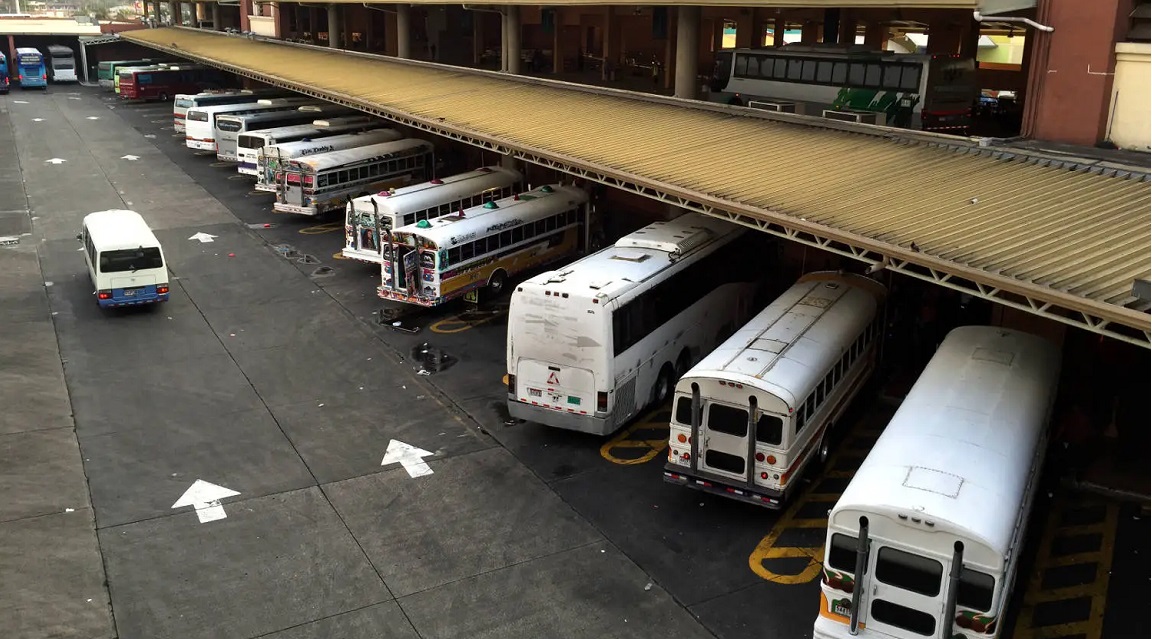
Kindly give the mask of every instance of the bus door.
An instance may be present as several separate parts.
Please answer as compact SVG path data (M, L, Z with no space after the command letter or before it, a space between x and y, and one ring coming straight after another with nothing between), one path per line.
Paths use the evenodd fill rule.
M429 300L436 300L439 296L439 273L437 255L437 250L429 248L425 248L420 251L420 263L418 267L420 273L419 290L419 294L423 297Z
M715 475L754 487L754 479L750 473L755 469L750 457L755 454L755 424L750 424L749 406L736 406L709 400L705 405L699 430L700 447L697 460L700 469Z
M286 168L283 172L278 174L278 177L283 177L280 179L279 202L286 204L301 205L304 198L303 183L306 179L311 186L313 178L311 175L302 175L302 171Z
M867 618L867 628L897 639L922 639L926 636L939 636L937 625L940 611L944 603L942 593L947 572L941 562L929 557L878 543L873 543L873 552L869 552L868 583L867 614L860 617ZM937 614L925 612L934 610Z

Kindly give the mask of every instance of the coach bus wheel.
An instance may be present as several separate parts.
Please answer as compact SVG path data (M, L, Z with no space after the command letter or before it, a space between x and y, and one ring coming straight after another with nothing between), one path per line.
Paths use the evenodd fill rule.
M662 368L659 374L652 392L652 405L657 406L662 405L670 395L674 381L671 365L665 364Z
M164 102L168 101L169 97L167 93L161 93L160 96L160 102Z
M826 464L830 456L830 443L828 435L826 433L822 438L818 450L818 463L822 466Z

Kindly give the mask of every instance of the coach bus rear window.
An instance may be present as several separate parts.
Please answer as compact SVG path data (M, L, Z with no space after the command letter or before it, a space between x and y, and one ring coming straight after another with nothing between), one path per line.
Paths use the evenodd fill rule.
M240 136L238 143L239 148L258 149L263 147L265 143L263 138L255 136Z
M191 111L186 114L186 119L193 121L208 122L208 114L205 112L199 112Z
M145 269L163 268L163 260L159 248L149 247L147 248L107 251L100 253L100 271L104 273L127 272Z
M227 132L236 132L240 130L242 125L238 122L225 120L223 121L217 121L217 128L222 131Z

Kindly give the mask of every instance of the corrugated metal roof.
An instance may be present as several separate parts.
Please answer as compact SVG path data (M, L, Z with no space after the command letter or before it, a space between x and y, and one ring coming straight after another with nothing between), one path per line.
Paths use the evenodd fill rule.
M1149 216L1152 194L1148 180L1108 176L1117 168L1100 162L1088 167L1071 160L1040 161L1006 149L985 149L959 140L960 151L947 149L944 138L879 130L879 134L859 135L860 127L800 125L806 119L719 106L692 109L692 103L662 98L637 99L613 90L582 90L498 74L249 39L187 29L158 29L124 33L124 38L296 87L430 125L428 129L516 150L746 216L857 247L928 269L1030 298L1019 306L1045 314L1044 303L1149 332L1149 314L1126 308L1135 279L1151 279L1152 249ZM1091 328L1095 320L1076 321Z

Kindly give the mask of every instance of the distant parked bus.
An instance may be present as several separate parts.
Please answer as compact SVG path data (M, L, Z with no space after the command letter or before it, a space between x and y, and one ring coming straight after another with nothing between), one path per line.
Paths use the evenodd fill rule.
M225 114L217 117L215 135L217 143L217 158L221 161L235 162L239 160L238 151L238 135L249 131L264 130L285 126L309 124L317 120L329 117L347 117L356 116L357 111L338 105L329 103L303 106L294 111L281 111L246 114ZM372 120L369 116L359 115L361 123L367 123Z
M174 95L220 86L223 77L219 71L198 65L194 66L176 65L156 70L121 71L120 97L125 100L148 101L156 100L167 101Z
M0 53L0 94L7 94L10 89L10 83L7 57L2 53Z
M254 103L261 99L286 98L295 95L291 92L277 89L261 89L259 90L234 90L204 91L194 94L176 94L173 107L174 126L175 132L182 133L186 130L185 121L187 110L194 107Z
M113 80L113 90L118 96L121 92L121 83L124 78L124 73L139 70L148 70L152 71L164 69L172 65L163 61L158 63L146 63L138 65L126 65L117 68L116 75Z
M278 190L274 211L314 216L344 206L348 197L357 197L385 189L403 186L412 182L425 180L432 165L434 148L431 143L417 139L404 139L397 141L297 158L282 165L277 173Z
M216 117L228 114L243 114L276 111L295 111L301 106L319 104L316 100L309 98L275 98L273 99L260 99L256 103L224 104L192 108L187 111L186 116L185 142L187 147L197 150L209 150L215 153L217 149L216 142Z
M319 140L340 134L383 129L384 121L365 115L354 115L313 120L309 123L246 131L236 134L236 155L239 161L238 172L246 175L257 176L259 172L260 151L267 146L307 140Z
M43 55L36 48L22 47L15 50L15 57L18 75L17 77L22 89L31 88L48 88L47 73Z
M995 639L1005 633L1006 613L1022 556L1048 441L1048 425L1057 391L1061 361L1060 349L1048 340L1023 332L991 326L964 326L949 332L828 515L819 607L813 636L818 639L914 639L928 637Z
M279 187L276 177L277 173L282 173L279 169L293 159L337 151L346 150L404 139L403 134L394 129L374 129L368 131L327 137L268 145L258 150L257 157L257 179L255 190L276 193Z
M474 171L357 198L346 205L346 242L343 252L344 257L377 264L382 264L382 236L385 231L413 224L421 220L431 219L479 206L491 201L508 198L522 191L523 176L516 170L496 166L480 168Z
M824 464L829 457L834 427L875 369L886 289L879 282L860 275L817 271L804 276L731 337L681 376L676 387L664 481L769 508L781 508L802 483L800 479L810 463Z
M118 70L122 67L131 66L146 66L160 62L160 59L141 59L137 60L102 61L98 63L97 68L99 85L106 90L113 90L114 88Z
M552 427L599 435L612 433L649 406L660 406L671 394L677 377L726 339L750 317L770 270L771 247L761 235L726 221L696 213L685 213L674 219L653 223L618 240L614 245L555 270L540 274L515 287L508 313L507 368L508 409L512 417Z
M532 191L480 205L456 214L423 220L384 233L386 241L379 294L382 298L429 307L482 291L491 296L502 294L509 279L523 272L574 256L588 247L589 198L586 192L576 186L544 185Z
M51 81L56 83L63 82L74 82L78 81L75 63L75 54L72 48L66 46L54 45L48 45L47 50L50 63L48 69Z

